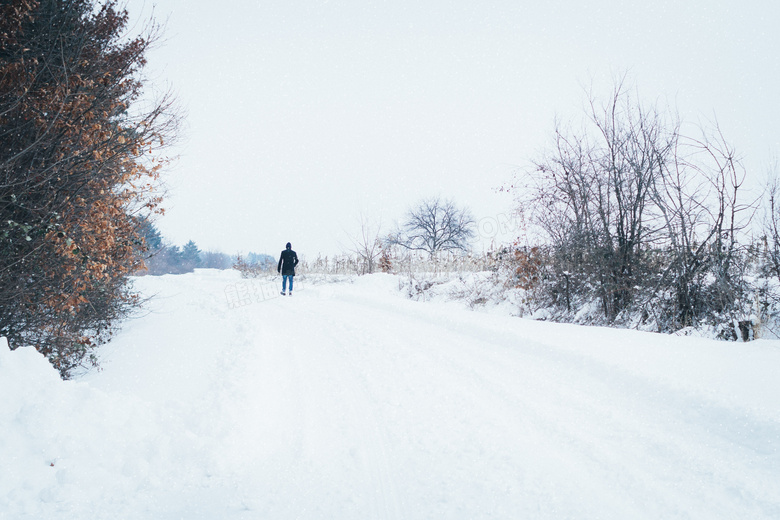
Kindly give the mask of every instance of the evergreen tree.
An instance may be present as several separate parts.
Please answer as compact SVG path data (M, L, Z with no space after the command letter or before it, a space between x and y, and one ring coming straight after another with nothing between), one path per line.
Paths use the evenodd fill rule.
M185 245L182 250L181 255L182 268L184 272L190 272L199 267L202 263L201 256L201 252L196 245L194 241L190 240Z
M164 246L162 236L160 232L148 218L139 219L138 233L143 242L139 244L141 249L145 253L147 258L152 256L162 250Z

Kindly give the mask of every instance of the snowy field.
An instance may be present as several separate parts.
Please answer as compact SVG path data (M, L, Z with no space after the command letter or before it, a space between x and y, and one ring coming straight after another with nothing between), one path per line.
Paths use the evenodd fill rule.
M136 287L155 296L146 315L129 323L113 343L101 349L102 369L65 383L32 348L10 351L0 343L0 519L214 519L467 519L780 519L780 342L733 343L529 321L509 316L504 310L470 311L458 302L414 302L404 298L394 277L375 275L340 284L298 285L294 297L279 298L277 287L241 280L235 272L201 271L188 275L140 278Z

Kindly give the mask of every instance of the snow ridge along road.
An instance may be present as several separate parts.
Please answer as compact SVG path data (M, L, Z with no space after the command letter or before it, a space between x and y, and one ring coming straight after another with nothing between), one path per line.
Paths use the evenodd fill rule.
M230 309L225 290L242 281L232 272L203 271L188 275L138 279L140 289L157 295L148 315L131 323L104 353L104 371L86 374L79 383L57 383L68 391L78 384L82 395L69 404L93 411L81 432L119 464L115 469L64 443L56 444L58 462L50 479L7 494L0 486L0 519L4 508L21 519L44 513L49 518L89 518L340 519L716 519L780 519L780 342L741 344L536 322L494 313L466 311L456 302L412 302L398 293L398 279L388 275L363 276L352 283L302 285L293 298L278 297ZM105 421L106 408L115 406L123 410L121 420ZM75 498L85 485L100 488L86 501ZM11 427L27 424L18 414L10 419ZM55 472L67 468L67 479Z

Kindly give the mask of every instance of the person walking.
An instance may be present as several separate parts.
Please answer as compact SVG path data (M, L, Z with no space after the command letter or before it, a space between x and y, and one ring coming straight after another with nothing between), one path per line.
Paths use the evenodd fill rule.
M282 295L287 295L287 284L289 279L289 295L292 295L293 287L293 280L295 273L295 267L299 261L296 252L291 249L291 243L287 242L285 250L281 252L280 258L277 271L282 274L283 278Z

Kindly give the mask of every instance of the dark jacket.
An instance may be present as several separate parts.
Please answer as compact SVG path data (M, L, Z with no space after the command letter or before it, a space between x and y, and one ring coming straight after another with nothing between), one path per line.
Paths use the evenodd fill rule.
M281 272L282 275L289 275L294 276L295 274L294 268L299 262L296 252L291 249L287 249L282 251L278 265L278 272Z

